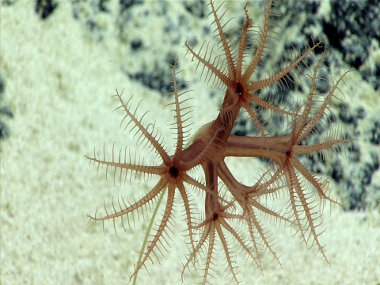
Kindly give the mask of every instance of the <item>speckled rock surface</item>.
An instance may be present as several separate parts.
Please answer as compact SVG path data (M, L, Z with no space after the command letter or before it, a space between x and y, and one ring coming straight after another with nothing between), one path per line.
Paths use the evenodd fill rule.
M170 65L176 60L181 71L179 78L195 99L194 130L212 119L222 98L220 90L204 83L183 46L186 39L197 47L212 35L208 10L200 1L147 1L131 0L109 1L39 1L7 0L0 3L1 20L0 87L0 107L10 111L0 112L0 129L3 122L10 137L1 141L1 213L0 284L125 284L133 270L146 228L145 219L129 232L116 238L111 224L106 224L104 235L100 225L87 225L86 215L126 190L146 191L148 186L139 182L133 187L113 186L82 157L96 148L115 143L136 147L130 137L119 128L120 115L113 111L117 103L110 98L115 88L124 89L126 96L134 95L143 99L142 105L151 111L151 117L166 125L173 118L161 110L170 102L165 95L171 89L162 83L172 80ZM325 41L329 53L326 63L334 77L351 68L342 92L346 95L335 103L332 113L348 135L356 139L338 156L328 156L325 161L317 155L303 162L317 173L331 176L333 192L337 192L347 211L328 210L325 220L326 233L322 237L331 266L300 244L293 234L282 229L271 229L277 242L276 249L283 263L282 270L270 260L265 263L262 274L250 263L238 264L245 284L380 284L380 272L376 265L380 257L380 220L379 216L380 186L379 158L380 126L379 64L380 58L376 1L366 1L365 5L355 1L280 1L275 8L284 16L274 19L280 30L273 53L266 56L259 77L271 74L291 50L310 43L310 37ZM176 236L166 259L150 268L150 275L142 272L138 284L179 284L181 265L188 250ZM284 107L294 108L294 102L302 102L308 89L307 82L278 93ZM242 2L227 2L228 11L226 17L234 17L229 35L233 39L243 23ZM257 131L243 113L234 130L237 135L253 134ZM261 25L263 8L259 0L248 4L249 13L254 21ZM248 175L246 164L235 163L233 168L243 175ZM173 230L182 236L181 217ZM193 284L193 276L187 276L183 284ZM332 40L334 33L339 34L337 43ZM217 284L228 284L227 280L219 279ZM321 85L318 89L326 91L327 85ZM279 131L274 123L270 131ZM322 134L326 131L322 126L317 130ZM226 266L222 263L220 269L221 274ZM168 130L164 135L170 137Z

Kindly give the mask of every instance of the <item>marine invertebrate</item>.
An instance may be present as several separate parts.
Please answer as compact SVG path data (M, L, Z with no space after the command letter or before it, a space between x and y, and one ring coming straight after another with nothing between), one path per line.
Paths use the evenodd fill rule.
M185 213L190 247L182 272L182 278L187 268L201 264L199 256L204 252L203 276L202 283L208 283L215 252L215 244L219 243L224 254L228 269L235 283L239 283L238 274L235 264L234 247L228 240L232 240L261 269L261 251L266 249L280 263L267 232L258 217L261 213L290 225L296 225L305 243L310 244L309 237L327 261L326 255L319 240L318 220L321 213L318 206L325 200L335 203L327 193L327 182L318 178L302 165L298 157L318 152L323 153L349 140L340 137L338 132L332 131L317 143L308 143L306 139L326 117L330 104L347 72L336 80L330 78L332 85L326 94L319 94L316 89L317 82L324 79L320 75L326 52L316 58L313 54L314 49L322 47L322 43L315 43L301 51L294 51L290 56L290 61L272 75L262 79L253 79L254 73L258 70L263 57L268 51L268 44L273 36L273 28L270 23L270 18L278 15L271 12L272 0L266 1L264 25L260 30L253 26L246 5L244 9L245 20L237 47L233 47L225 32L226 22L222 21L225 12L221 13L221 4L217 6L214 1L210 0L209 6L214 20L212 24L220 41L215 46L206 41L197 52L185 41L185 47L201 69L201 76L219 86L224 99L217 117L198 130L186 145L185 141L192 131L187 124L190 111L186 104L185 92L180 93L176 79L177 71L173 66L174 111L176 138L175 152L171 155L167 152L153 124L144 124L145 113L139 116L137 106L133 111L131 99L124 101L120 92L116 91L124 115L122 124L134 131L138 141L151 146L162 161L159 165L144 164L132 159L126 150L115 158L113 147L111 158L95 154L85 157L99 166L104 166L106 174L112 169L114 179L122 180L133 174L159 177L157 184L145 196L133 203L118 202L118 208L112 203L111 210L104 209L104 213L89 216L90 220L98 222L112 221L115 229L117 220L124 224L134 212L155 204L159 196L165 191L166 199L165 210L157 228L134 271L134 276L164 248L169 246L165 241L173 214L174 196L179 195ZM284 85L305 75L310 79L310 88L305 104L293 110L287 110L260 96L259 91L274 85ZM234 176L225 161L227 157L263 158L269 162L268 167L259 177L253 185L244 185ZM259 107L285 118L288 123L288 132L284 135L271 135L252 106ZM240 110L245 110L259 130L259 136L232 136L231 132ZM276 199L279 192L285 193L289 200L289 211L276 210L265 202L268 198ZM201 215L195 217L190 200L199 196L194 187L204 193L204 208ZM190 171L200 166L204 175L204 183L192 177ZM254 55L250 58L247 48L253 36L258 39ZM249 234L249 240L243 239L242 230ZM216 55L217 46L221 47L221 54ZM301 65L309 71L305 74L301 70ZM222 192L220 181L225 187Z

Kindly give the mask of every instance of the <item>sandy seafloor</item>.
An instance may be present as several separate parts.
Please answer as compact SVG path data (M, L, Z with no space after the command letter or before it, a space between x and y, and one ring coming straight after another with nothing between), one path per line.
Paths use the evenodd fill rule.
M112 180L106 181L102 170L97 175L95 166L90 166L83 155L92 153L94 147L101 149L104 142L109 151L114 141L119 146L135 146L130 136L119 127L121 116L119 112L111 112L118 104L111 96L116 88L125 90L125 94L143 95L142 109L150 109L150 116L163 124L161 129L169 143L172 136L166 125L172 118L168 108L163 108L170 101L130 80L119 69L118 62L121 52L115 41L97 44L83 36L80 26L70 15L71 11L68 3L60 2L60 7L53 17L44 22L39 21L33 10L34 1L20 1L12 7L1 7L1 45L0 68L6 81L5 97L15 112L12 120L7 121L11 131L11 137L1 144L1 242L0 285L35 284L127 284L140 248L148 220L137 222L135 227L126 233L119 231L119 238L114 235L112 224L106 224L104 235L100 225L88 224L87 215L124 191L142 191L148 187L144 182L113 186ZM314 249L309 250L290 232L274 228L275 248L283 264L283 269L269 258L265 259L262 274L249 259L238 263L242 284L380 284L380 217L378 212L344 212L334 207L329 215L327 209L324 220L325 232L321 238L331 265L327 264ZM180 269L187 249L183 242L182 218L179 214L179 221L174 228L175 235L169 252L161 262L149 267L150 276L144 270L140 274L137 284L181 284ZM207 96L200 87L192 86L195 100L194 129L211 119L216 113L215 101ZM225 267L223 263L211 284L230 284L224 273ZM243 174L249 168L236 161L231 164ZM193 284L195 280L188 273L183 284ZM185 70L185 77L191 78L198 75ZM192 270L194 276L203 272ZM142 153L148 159L153 155ZM134 58L136 65L140 59Z

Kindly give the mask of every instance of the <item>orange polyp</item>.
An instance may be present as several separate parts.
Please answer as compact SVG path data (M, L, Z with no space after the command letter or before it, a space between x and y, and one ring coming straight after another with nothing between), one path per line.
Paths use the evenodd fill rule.
M119 203L119 208L112 204L109 210L105 207L103 216L96 211L94 216L89 216L90 220L102 223L111 221L116 231L116 221L127 219L136 212L140 214L157 202L157 197L166 197L163 214L159 223L133 273L136 277L141 268L147 268L147 260L151 261L171 245L165 237L170 232L174 205L179 200L186 219L187 233L191 247L182 271L182 279L186 268L199 263L198 257L205 257L203 284L208 283L216 247L224 254L228 269L235 283L239 283L231 242L238 246L262 271L262 251L267 251L282 265L272 246L270 237L260 219L262 214L284 223L290 228L297 226L302 238L307 245L314 245L327 261L324 248L319 239L319 221L323 211L318 211L320 201L325 200L335 203L327 194L325 181L317 178L301 163L300 156L333 149L337 145L351 141L346 138L333 137L314 144L306 140L330 108L330 102L347 72L334 81L328 94L321 100L314 92L319 79L317 75L326 55L325 51L318 60L313 57L313 50L321 44L314 44L297 55L291 54L290 63L267 78L255 81L251 78L260 65L264 52L270 52L268 43L273 37L270 23L272 0L267 0L265 11L264 27L260 29L257 49L250 59L245 53L248 39L247 34L251 28L247 5L244 6L245 21L237 47L232 46L233 41L228 40L224 32L226 21L221 20L225 13L219 12L221 6L215 8L214 1L210 0L211 13L226 65L222 67L213 52L219 50L204 43L197 53L185 42L188 52L206 74L205 79L213 77L224 87L220 93L223 103L216 118L195 131L191 141L187 143L187 112L186 99L181 98L186 92L178 93L176 66L173 66L174 124L177 136L174 154L167 153L160 136L156 131L153 124L145 124L144 119L146 113L139 117L137 108L131 109L131 98L125 103L120 92L115 91L123 114L123 123L126 129L133 129L136 137L153 148L161 162L157 165L140 163L140 158L132 159L130 153L120 151L116 158L113 146L111 158L107 158L105 149L102 155L95 154L85 157L98 166L104 166L107 175L113 171L113 177L130 176L131 180L139 176L158 177L158 181L150 191L133 203ZM282 83L282 79L290 77L301 79L297 69L301 64L306 66L310 73L306 77L311 80L310 89L305 106L294 111L285 110L266 99L258 96L260 89ZM254 185L246 185L233 175L225 161L226 157L245 158L259 158L269 161L267 169L261 172L254 168L250 172L256 179ZM274 136L262 121L256 107L260 107L281 116L289 116L288 134ZM248 112L249 116L260 131L260 135L240 137L230 134L242 108ZM287 194L290 209L285 216L283 209L272 209L270 202L281 196L279 192ZM196 213L191 201L202 198L204 207L202 214ZM195 167L202 169L205 183L190 176ZM243 55L248 67L243 71ZM174 199L176 194L182 199ZM310 67L304 62L311 62ZM220 246L214 247L218 241Z

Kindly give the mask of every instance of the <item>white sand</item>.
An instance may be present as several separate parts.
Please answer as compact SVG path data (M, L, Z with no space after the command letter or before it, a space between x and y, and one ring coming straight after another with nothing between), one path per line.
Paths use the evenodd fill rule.
M60 7L51 18L44 22L38 20L34 12L34 1L19 1L17 5L9 8L1 6L1 46L0 69L6 84L5 100L9 102L14 112L14 119L7 121L11 131L11 138L3 143L1 157L1 245L0 284L126 284L137 259L144 233L141 222L128 233L119 232L119 239L113 232L112 224L107 224L103 235L101 225L87 225L87 214L102 206L104 200L109 202L112 196L117 197L120 190L137 192L148 188L144 183L114 187L111 181L105 181L103 173L96 174L96 167L89 167L83 155L91 154L94 146L101 148L104 141L109 148L116 141L122 146L132 144L130 136L119 127L120 114L111 110L118 104L110 97L116 88L125 89L125 93L132 91L136 95L144 94L143 107L151 109L151 118L157 116L158 122L170 119L168 108L162 113L162 107L169 102L157 94L131 82L120 72L118 64L118 50L115 43L97 44L84 39L79 24L72 19L70 5L61 2ZM238 265L243 284L380 284L380 218L378 213L346 213L335 210L325 218L326 231L321 239L326 246L326 253L330 260L331 267L313 250L308 250L293 236L280 230L275 247L282 260L283 269L269 260L265 263L263 276L250 261ZM180 284L179 268L187 250L181 238L173 237L174 243L170 252L161 264L150 267L150 276L143 270L137 284ZM195 106L204 106L197 109L195 116L201 116L208 107L216 103L202 95L201 101L195 102ZM187 278L184 284L192 284L191 278ZM230 284L223 278L218 284ZM199 123L207 123L206 118Z

